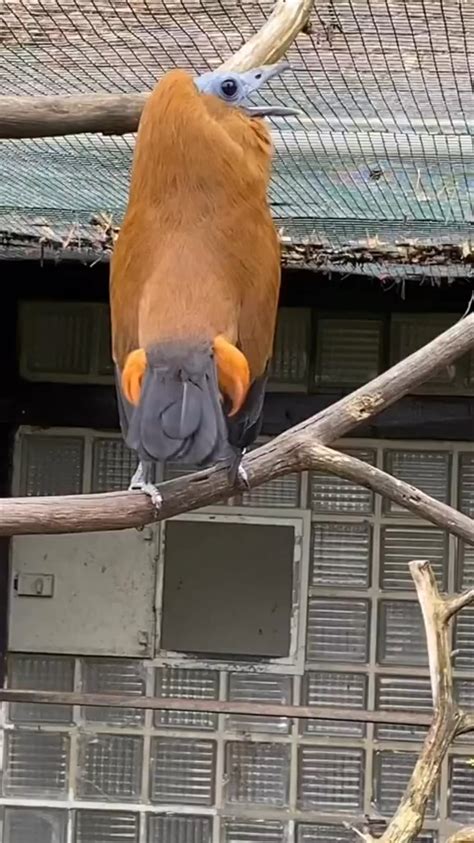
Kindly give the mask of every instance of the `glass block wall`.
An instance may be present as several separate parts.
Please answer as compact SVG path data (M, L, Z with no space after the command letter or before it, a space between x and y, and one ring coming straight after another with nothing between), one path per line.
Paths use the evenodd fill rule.
M337 843L354 839L342 821L362 821L365 814L389 818L402 794L426 730L422 727L305 720L175 712L142 712L133 708L133 699L145 694L184 699L232 700L340 706L368 711L430 710L430 695L423 627L406 563L417 556L430 558L442 588L449 592L474 585L474 554L471 548L365 489L317 471L309 475L279 479L228 505L246 507L248 512L304 510L310 512L310 567L304 672L275 673L271 664L236 669L231 660L219 671L211 659L198 670L184 659L165 664L159 652L151 660L80 657L18 653L9 655L9 683L13 687L129 694L130 709L95 708L14 704L4 709L2 798L4 843L229 843ZM17 491L30 495L125 488L134 463L116 436L80 431L25 431L17 446ZM346 450L474 516L474 448L462 443L353 440L342 443ZM474 788L472 740L466 738L452 746L443 768L440 786L428 808L423 841L444 839L452 821L471 822ZM474 610L462 612L453 634L457 693L464 706L474 708Z

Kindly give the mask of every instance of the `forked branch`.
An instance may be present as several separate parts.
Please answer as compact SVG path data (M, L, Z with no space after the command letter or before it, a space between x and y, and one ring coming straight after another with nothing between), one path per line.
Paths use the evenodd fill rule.
M440 594L429 561L414 560L409 565L415 585L423 617L426 634L434 713L433 721L404 795L397 811L379 840L383 843L413 843L422 828L426 807L438 780L442 762L449 747L455 737L474 725L454 700L451 652L449 637L449 625L455 613L464 607L474 603L474 589L454 599L445 599ZM463 829L450 839L451 843L473 843L472 829ZM362 835L368 843L374 843L370 835Z
M0 97L0 139L34 138L86 133L98 133L119 135L136 131L148 92L128 94L103 94L44 97L6 96ZM308 21L315 0L278 0L272 13L261 29L221 66L229 70L244 71L259 65L279 61Z

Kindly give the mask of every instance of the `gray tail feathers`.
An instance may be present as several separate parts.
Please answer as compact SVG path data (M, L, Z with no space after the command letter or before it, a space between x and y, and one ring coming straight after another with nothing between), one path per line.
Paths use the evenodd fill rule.
M126 439L127 445L136 451L140 461L178 461L197 466L211 465L219 460L229 458L232 453L218 387L216 367L211 344L205 343L187 346L183 343L164 343L147 350L147 367L142 383L140 401L128 417L129 424Z

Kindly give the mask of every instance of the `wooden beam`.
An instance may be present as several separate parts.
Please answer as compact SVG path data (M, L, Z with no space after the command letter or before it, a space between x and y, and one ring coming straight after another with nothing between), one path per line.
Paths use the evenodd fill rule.
M0 702L35 704L69 705L145 709L151 710L195 712L272 717L286 717L300 719L317 719L321 720L395 724L421 726L430 726L432 719L432 714L409 711L368 711L350 708L269 704L201 699L184 699L83 693L73 692L0 689Z

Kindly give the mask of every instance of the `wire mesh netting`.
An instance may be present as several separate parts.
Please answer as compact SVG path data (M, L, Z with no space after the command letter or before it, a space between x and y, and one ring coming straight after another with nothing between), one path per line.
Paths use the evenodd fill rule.
M325 243L333 252L331 263L346 271L344 252L349 242L395 243L408 240L419 243L465 245L472 234L474 173L473 131L474 127L473 67L474 4L469 0L316 0L309 33L301 34L287 55L292 68L260 95L263 101L299 107L301 115L272 121L276 155L270 195L273 212L285 238L295 243ZM179 65L197 74L216 67L262 26L274 8L271 0L79 0L3 0L0 9L0 91L4 94L38 95L144 91L151 88L166 70ZM57 138L3 141L0 148L0 233L5 257L33 241L101 250L91 218L102 213L119 225L126 203L133 136L80 135ZM469 274L469 267L465 262L431 269L431 274ZM369 271L381 273L384 266L369 266Z

